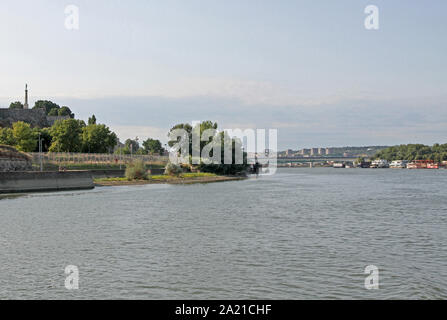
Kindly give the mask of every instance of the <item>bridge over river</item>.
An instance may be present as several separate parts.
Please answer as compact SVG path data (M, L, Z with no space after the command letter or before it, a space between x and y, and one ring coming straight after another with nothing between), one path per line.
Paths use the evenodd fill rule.
M342 156L334 157L326 156L324 157L282 157L277 160L278 164L281 163L294 163L298 162L299 163L320 162L334 161L335 162L351 162L355 161L358 157L340 157Z

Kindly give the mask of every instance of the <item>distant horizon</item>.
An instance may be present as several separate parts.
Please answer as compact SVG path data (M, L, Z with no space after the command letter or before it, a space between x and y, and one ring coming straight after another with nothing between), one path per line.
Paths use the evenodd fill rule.
M75 101L84 99L57 97L34 97L31 93L30 98L30 109L34 107L35 102L39 100L49 100L54 102L61 106L68 105L75 114L77 119L86 121L94 114L100 123L104 123L117 133L118 137L122 142L128 139L133 139L138 136L142 140L149 138L153 138L158 139L164 143L168 142L167 135L170 128L176 124L194 121L184 121L180 118L164 128L160 128L141 125L133 125L125 126L112 124L107 120L119 116L115 111L113 114L107 113L106 109L102 107L97 108L92 107L90 113L82 108L80 113L76 109L71 103L62 103L59 101ZM361 141L355 144L350 143L333 145L329 144L318 144L297 146L281 146L281 140L279 137L278 142L279 146L278 148L279 152L290 149L295 150L300 150L304 148L314 148L318 147L327 148L363 147L372 146L394 146L404 144L417 144L432 145L437 143L442 144L447 143L447 137L444 141L440 140L428 141L402 141L395 143L362 143ZM0 108L8 108L11 102L19 101L23 102L23 98L13 99L8 102L2 102L7 100L0 98ZM200 121L210 120L218 122L220 129L232 129L237 126L231 125L226 127L221 124L226 122L220 122L211 117L204 119L200 119ZM118 103L123 100L123 97L117 97ZM253 128L253 126L247 126L240 129ZM129 132L129 128L133 128L132 132ZM93 102L87 102L88 106ZM281 134L281 128L279 128L279 134ZM105 100L113 99L109 97ZM207 107L201 106L202 109Z

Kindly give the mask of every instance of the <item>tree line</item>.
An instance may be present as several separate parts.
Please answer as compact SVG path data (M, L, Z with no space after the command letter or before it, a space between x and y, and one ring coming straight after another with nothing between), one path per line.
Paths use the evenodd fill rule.
M128 154L145 155L149 154L154 155L163 155L166 151L161 142L156 139L149 138L143 142L141 147L139 143L136 139L127 139L123 146L119 147L115 150L115 154Z
M411 144L389 147L378 152L374 157L374 159L385 159L389 161L398 160L406 160L410 161L419 160L432 160L436 162L447 161L447 143L445 144L434 144L433 146L429 146L421 144Z
M56 121L52 127L46 128L32 128L29 124L22 121L13 123L12 128L0 128L0 145L7 145L15 147L17 150L25 152L39 152L39 147L38 140L41 139L43 152L61 152L104 153L112 153L114 150L116 154L130 154L132 149L133 154L163 154L165 150L159 140L149 138L142 143L143 147L141 147L136 140L127 139L123 147L117 148L118 140L117 135L113 132L105 124L96 124L96 117L93 115L86 124L83 120L71 119L60 120Z
M32 128L29 124L22 121L13 123L12 128L0 128L0 144L13 146L20 151L27 152L35 152L39 151L38 141L40 136L42 143L42 152L74 152L97 153L104 153L111 152L116 145L118 140L117 136L105 124L98 124L90 121L87 125L83 120L69 119L56 121L52 127L46 128Z

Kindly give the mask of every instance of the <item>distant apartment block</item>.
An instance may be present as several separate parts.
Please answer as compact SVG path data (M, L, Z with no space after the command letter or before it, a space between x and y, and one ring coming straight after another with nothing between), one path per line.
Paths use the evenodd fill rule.
M300 155L305 156L305 155L309 155L311 151L310 149L305 149L305 148L301 150L300 151Z

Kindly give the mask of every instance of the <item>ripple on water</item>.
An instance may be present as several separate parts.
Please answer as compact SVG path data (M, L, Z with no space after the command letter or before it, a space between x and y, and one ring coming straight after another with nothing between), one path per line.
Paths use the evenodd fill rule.
M103 188L91 191L51 193L0 198L0 256L2 263L0 278L0 298L93 299L125 298L148 299L439 299L447 299L447 252L445 246L447 234L447 198L441 194L446 186L447 170L419 171L304 169L281 169L276 176L215 184L183 186L156 185L133 187ZM78 265L80 272L80 290L72 293L64 289L64 267L69 264ZM380 268L380 290L364 289L365 267L372 264Z

